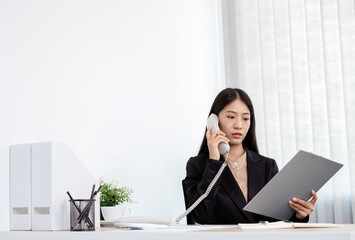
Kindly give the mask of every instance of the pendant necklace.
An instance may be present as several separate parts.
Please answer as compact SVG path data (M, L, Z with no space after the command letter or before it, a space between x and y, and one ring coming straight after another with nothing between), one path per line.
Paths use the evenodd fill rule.
M239 161L230 161L230 166L231 166L233 170L237 170L240 164L242 164L242 162L240 163L237 162ZM243 158L246 153L245 150L243 154L239 159L239 160L243 159Z

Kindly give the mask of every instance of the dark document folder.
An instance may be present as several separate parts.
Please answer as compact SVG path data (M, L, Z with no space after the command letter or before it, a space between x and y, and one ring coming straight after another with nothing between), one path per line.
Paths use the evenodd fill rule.
M294 213L294 210L290 207L288 201L295 197L308 201L311 197L311 190L318 191L343 165L317 155L300 150L281 170L278 174L275 175L253 199L245 206L243 210L282 220L290 219Z

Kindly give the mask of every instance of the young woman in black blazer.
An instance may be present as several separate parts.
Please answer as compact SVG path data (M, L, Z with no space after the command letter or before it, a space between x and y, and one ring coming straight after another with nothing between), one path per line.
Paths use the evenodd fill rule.
M253 105L250 99L246 93L240 89L227 88L218 94L211 108L209 115L213 113L218 115L220 131L216 131L211 134L211 126L207 129L200 148L198 156L189 159L186 169L187 173L184 181L187 201L190 206L204 193L224 161L224 156L220 155L217 145L222 142L230 145L230 150L228 154L228 167L225 168L221 176L207 197L190 213L194 222L202 224L224 224L253 223L261 221L274 221L274 219L248 212L243 210L244 206L262 189L271 178L277 174L278 168L275 160L259 155L255 132L255 121ZM316 193L312 190L312 200L308 202L297 198L294 198L289 201L289 206L295 210L295 215L289 220L307 222L317 199Z

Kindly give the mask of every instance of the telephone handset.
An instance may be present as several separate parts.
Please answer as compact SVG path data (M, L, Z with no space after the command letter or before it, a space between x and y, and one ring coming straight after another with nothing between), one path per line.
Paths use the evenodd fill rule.
M178 224L182 218L186 216L196 207L197 207L200 202L207 197L221 175L223 171L227 165L228 153L230 149L229 145L224 143L220 143L218 146L219 151L221 155L226 155L226 156L225 160L213 179L207 188L204 194L201 195L187 210L176 219L176 223ZM212 132L217 131L219 131L218 121L218 117L217 115L212 113L209 117L207 121L207 128L212 125Z
M218 122L219 124L218 116L216 114L212 113L209 117L207 121L207 127L208 129L211 125L212 127L211 134L216 131L220 131ZM224 155L229 152L230 148L231 147L227 144L222 142L223 143L219 143L218 148L221 155Z

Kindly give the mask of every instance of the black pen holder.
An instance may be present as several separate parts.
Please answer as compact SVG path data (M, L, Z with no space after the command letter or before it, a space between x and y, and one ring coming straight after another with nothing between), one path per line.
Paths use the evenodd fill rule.
M70 230L73 231L94 231L95 229L95 199L91 200L92 199L76 199L72 200L69 200L70 204Z

